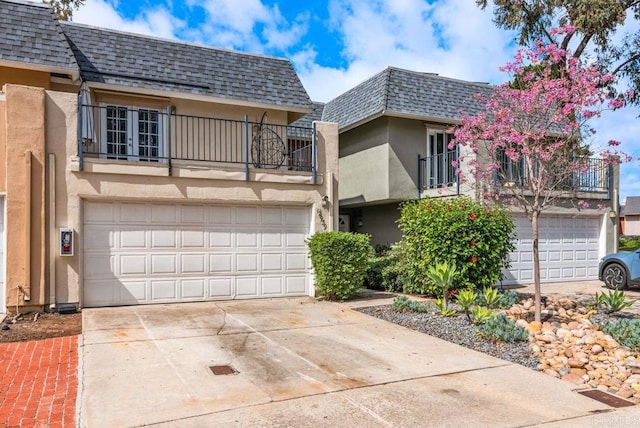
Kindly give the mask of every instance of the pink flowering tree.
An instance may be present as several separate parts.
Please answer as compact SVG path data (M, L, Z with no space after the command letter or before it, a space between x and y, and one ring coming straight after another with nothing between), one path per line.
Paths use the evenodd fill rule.
M620 108L624 103L623 98L609 99L607 89L613 82L613 76L600 74L595 67L583 65L568 52L555 45L537 42L534 48L520 50L513 61L500 70L510 75L510 82L496 87L481 100L486 110L471 116L464 116L451 144L468 145L477 156L461 160L476 180L478 190L486 200L505 202L521 210L531 222L533 240L536 322L541 318L540 295L540 271L538 222L540 214L549 207L559 202L572 201L577 209L587 208L587 204L579 198L581 192L595 186L606 187L606 171L609 164L627 159L617 152L618 141L611 141L598 154L600 159L593 161L594 149L589 144L595 131L588 126L590 120L599 115L603 110ZM571 27L553 30L557 33L574 31ZM595 167L598 175L594 183L593 174ZM588 173L590 177L587 184L585 178Z

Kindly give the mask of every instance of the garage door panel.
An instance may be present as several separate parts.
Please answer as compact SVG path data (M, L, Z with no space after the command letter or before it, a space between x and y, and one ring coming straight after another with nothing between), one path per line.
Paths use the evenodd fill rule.
M249 253L245 254L236 254L236 272L241 273L245 273L249 272L251 273L258 272L258 255L253 253Z
M236 233L236 246L239 248L247 248L256 249L259 247L259 243L258 234L257 230L253 230L251 231L242 231Z
M205 274L206 270L206 258L205 254L182 254L180 260L180 273L185 274Z
M147 223L149 217L150 217L147 213L147 204L127 203L120 204L119 216L118 220L122 223Z
M194 224L203 225L205 222L205 206L187 205L182 205L179 207L181 223L184 224Z
M173 205L165 204L155 204L151 206L151 219L152 223L157 224L167 224L171 225L179 223L178 214Z
M119 234L120 238L119 243L121 249L146 249L147 247L146 236L148 232L143 230L122 230Z
M115 261L115 257L104 253L86 253L84 258L85 262L85 278L98 278L111 275L116 270Z
M232 225L232 207L209 207L209 216L208 223L214 225Z
M188 249L203 249L207 247L206 238L207 234L203 229L197 230L183 230L179 231L180 236L181 248Z
M211 298L223 298L228 299L233 298L234 278L230 277L225 278L212 278L208 279L208 296Z
M278 231L272 232L262 232L262 248L283 248L284 246L282 233Z
M85 241L86 243L85 247L85 251L98 250L106 250L110 249L114 247L113 236L109 228L102 228L94 226L88 227L84 230Z
M151 298L151 302L162 302L167 301L172 302L177 301L178 296L177 289L177 280L150 280Z
M273 208L269 207L261 209L262 213L261 224L264 225L275 225L279 226L283 224L283 218L282 209L278 207Z
M147 256L143 254L121 254L118 260L120 269L119 274L124 276L129 275L147 275Z
M188 300L198 301L206 299L206 281L203 277L199 279L182 279L180 282L180 294L181 300L187 301Z
M233 254L229 253L222 253L220 254L215 254L209 255L209 272L213 274L220 273L232 273Z
M116 216L115 214L117 207L110 203L99 203L93 202L89 204L85 204L85 208L83 212L84 220L85 224L104 223L112 223L116 221Z
M243 225L253 225L258 224L258 211L257 207L238 207L236 210L236 224Z
M269 296L271 297L284 295L283 279L280 275L279 277L261 277L261 296Z
M123 304L127 305L131 305L136 304L139 302L145 302L149 301L147 281L126 281L121 283L119 289L120 295L120 300Z
M283 254L281 253L261 253L262 261L261 259L262 265L262 272L280 272L286 270L284 269Z
M285 290L286 294L298 295L302 295L306 294L307 284L308 279L307 276L287 276L285 279L285 284L286 289Z
M310 209L297 207L224 206L137 203L127 202L97 203L85 202L86 221L84 227L84 306L100 306L130 304L141 304L238 298L250 298L308 294L310 262L305 241L309 231Z
M233 247L233 237L231 232L225 231L213 231L209 233L210 237L210 242L209 246L212 248L216 248L229 249Z
M258 297L258 277L236 277L236 297L244 298L251 297Z
M155 249L177 249L177 231L173 230L153 230L150 232L151 236L151 246Z
M306 247L305 239L306 241L306 234L302 232L286 232L286 246L290 248L294 247L302 248Z
M177 262L175 254L151 254L151 270L150 275L154 276L161 275L165 275L169 274L174 275L177 273Z

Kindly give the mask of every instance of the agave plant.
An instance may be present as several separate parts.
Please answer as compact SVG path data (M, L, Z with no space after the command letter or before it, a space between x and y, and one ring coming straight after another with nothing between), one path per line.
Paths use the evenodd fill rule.
M434 265L429 266L426 272L426 276L438 286L442 289L443 295L444 307L448 309L449 291L458 272L455 265L450 265L446 262L441 263L437 263Z

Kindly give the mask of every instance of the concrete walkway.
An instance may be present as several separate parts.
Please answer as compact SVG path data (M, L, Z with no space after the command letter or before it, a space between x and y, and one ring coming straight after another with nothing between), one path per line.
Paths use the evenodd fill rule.
M640 407L614 409L576 393L572 385L519 366L353 311L345 304L320 302L305 298L88 309L83 311L84 342L82 347L83 375L81 393L80 426L121 427L148 425L190 427L226 426L333 427L489 426L496 427L551 426L637 426ZM226 375L213 375L210 366L230 365L237 373Z

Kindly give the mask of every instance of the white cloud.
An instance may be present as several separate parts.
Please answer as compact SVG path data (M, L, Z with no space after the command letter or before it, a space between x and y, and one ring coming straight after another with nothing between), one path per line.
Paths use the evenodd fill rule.
M206 16L205 21L199 28L204 40L208 43L229 48L233 48L262 53L271 49L285 50L297 44L308 29L309 14L302 14L295 18L292 22L288 22L281 13L277 5L270 7L263 4L261 0L245 0L241 2L234 0L190 0L189 5L203 8Z
M314 100L327 101L388 66L395 66L418 71L435 72L445 76L470 80L495 82L503 80L497 68L511 58L515 49L512 45L513 34L494 28L491 11L482 11L471 1L447 0L430 3L423 0L330 0L329 28L339 37L343 45L342 55L349 62L345 68L337 69L320 66L309 61L309 56L302 56L302 63L295 54L292 58L308 91Z
M117 9L118 2L106 0L89 0L73 14L73 21L75 22L129 32L168 38L177 38L178 31L185 26L185 23L172 15L169 10L161 6L149 9L144 9L133 19L129 19L122 16Z

